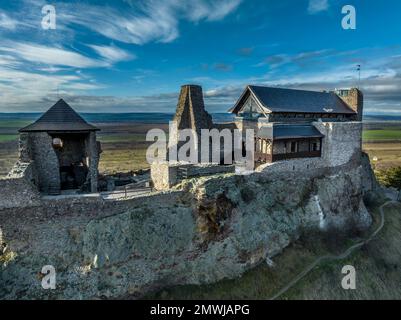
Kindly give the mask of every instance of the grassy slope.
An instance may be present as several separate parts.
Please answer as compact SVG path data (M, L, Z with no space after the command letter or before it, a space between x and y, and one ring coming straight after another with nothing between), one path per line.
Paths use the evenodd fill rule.
M388 206L385 211L384 209L386 222L382 230L373 241L364 246L348 258L340 262L328 263L319 268L300 281L294 288L289 290L282 298L310 299L401 299L401 204ZM341 270L344 265L351 265L355 267L356 271L356 290L346 290L342 289L341 284L342 275Z
M388 206L385 210L386 224L382 230L372 242L357 251L348 258L338 262L324 262L312 271L296 285L284 294L280 299L396 299L401 299L401 237L401 204ZM339 253L358 239L343 239L335 243L331 241L322 241L315 235L297 242L274 259L275 267L270 269L265 263L246 273L239 279L222 281L216 284L199 286L180 286L164 290L148 297L162 299L269 299L319 256L328 253ZM351 291L344 291L341 286L341 268L348 263L356 267L357 277L357 290ZM376 229L379 223L379 215L377 206L372 208L374 219L374 223L368 233Z

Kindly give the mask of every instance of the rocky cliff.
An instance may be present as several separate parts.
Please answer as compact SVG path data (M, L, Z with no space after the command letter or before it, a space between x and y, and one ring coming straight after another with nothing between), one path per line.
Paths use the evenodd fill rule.
M235 278L267 258L272 259L302 233L311 230L331 230L363 229L370 225L371 219L363 203L363 195L372 189L363 186L364 175L372 175L367 161L338 168L315 172L297 172L274 174L257 173L247 176L230 174L187 180L168 193L156 193L144 198L113 202L98 199L42 200L42 204L22 209L4 209L0 211L0 225L2 233L3 252L0 256L1 267L0 282L0 299L24 298L29 299L43 299L138 298L151 291L176 284L199 284L210 283L226 278ZM53 265L56 270L56 290L44 290L41 286L41 268L46 265Z

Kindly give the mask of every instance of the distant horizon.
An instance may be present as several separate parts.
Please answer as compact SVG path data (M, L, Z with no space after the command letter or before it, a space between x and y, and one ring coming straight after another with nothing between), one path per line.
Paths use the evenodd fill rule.
M111 114L116 114L114 115L123 114L157 114L174 115L176 111L172 112L160 112L156 111L142 112L133 111L131 112L79 112L77 113L86 115ZM45 113L46 111L41 112L37 111L33 112L0 112L0 115L40 115ZM378 113L364 112L363 116L372 116L393 117L400 117L401 119L401 112L400 114ZM209 114L232 114L229 112L212 112L208 111Z

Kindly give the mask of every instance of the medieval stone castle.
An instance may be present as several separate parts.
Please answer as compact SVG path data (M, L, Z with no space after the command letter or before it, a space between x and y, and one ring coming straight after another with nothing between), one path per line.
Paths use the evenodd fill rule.
M174 120L177 124L177 129L190 128L199 136L201 129L237 129L241 131L244 138L246 129L253 129L255 133L254 144L254 159L257 172L301 171L322 168L338 167L347 163L351 160L360 158L362 142L362 127L363 97L362 92L355 88L330 92L321 92L254 86L247 86L235 105L228 111L235 115L234 123L214 124L211 120L211 116L205 111L201 87L194 85L186 85L182 87ZM166 190L186 178L235 171L234 166L222 166L218 164L193 164L183 163L159 162L152 165L152 179L156 189ZM180 144L175 133L170 138L170 143Z
M248 129L254 129L254 159L257 172L303 171L312 169L338 167L360 157L361 145L363 98L362 92L355 88L330 92L322 92L276 88L248 85L233 107L229 111L236 117L233 123L215 124L205 109L202 88L196 85L184 85L181 89L175 116L176 129L192 129L199 136L201 129L237 129L244 133ZM98 193L98 167L101 150L100 144L96 139L97 128L89 124L63 100L59 101L32 124L20 130L20 154L18 162L2 185L3 194L7 195L7 190L17 189L28 182L32 188L48 195L58 195L64 190L78 189L82 192ZM155 190L167 190L184 179L221 173L234 172L234 166L215 164L170 163L166 162L151 165L151 179ZM180 144L175 133L170 139L170 143Z

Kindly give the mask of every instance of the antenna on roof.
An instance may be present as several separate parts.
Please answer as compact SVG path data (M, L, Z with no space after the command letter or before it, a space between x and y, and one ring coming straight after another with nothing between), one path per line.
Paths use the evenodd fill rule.
M357 65L358 77L358 89L360 89L361 73L361 65L359 64Z

